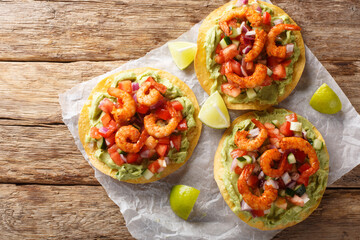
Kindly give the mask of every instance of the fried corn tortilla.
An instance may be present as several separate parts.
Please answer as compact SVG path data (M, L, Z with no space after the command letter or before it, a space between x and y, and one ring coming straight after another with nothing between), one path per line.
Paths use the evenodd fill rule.
M137 76L147 71L156 71L160 77L166 79L179 88L183 94L185 96L190 99L195 109L194 113L194 117L196 125L187 132L187 137L190 143L185 161L181 163L175 163L171 162L159 176L154 175L149 179L147 179L142 176L140 178L124 180L125 182L137 184L153 182L165 177L180 168L189 159L197 144L201 132L202 124L200 120L198 119L199 107L197 100L193 92L186 84L176 77L167 72L149 67L142 68L139 68L122 71L114 74L102 80L95 86L90 95L81 112L78 123L79 136L85 150L93 166L103 173L117 179L116 177L117 169L112 169L106 164L94 156L95 151L99 148L95 147L91 147L91 145L86 142L86 136L90 129L89 109L90 107L95 93L100 92L105 93L110 86L118 74L134 72Z
M214 162L214 177L225 201L233 212L242 220L250 226L263 230L272 230L281 229L292 226L306 219L318 206L325 191L329 169L329 155L323 138L318 130L307 120L298 115L302 122L307 124L315 134L315 137L321 140L324 144L322 151L317 153L320 163L320 168L314 175L310 177L309 186L313 183L316 188L315 190L309 190L310 191L314 191L314 200L310 200L303 208L296 206L288 207L285 211L273 205L271 208L271 214L278 212L278 215L271 215L271 218L263 217L252 217L251 213L246 211L242 211L237 201L240 194L237 189L237 185L232 187L228 184L232 177L237 180L238 176L230 170L229 165L224 164L223 154L222 151L230 151L226 141L229 141L228 137L232 135L234 128L244 121L254 118L273 116L284 116L293 112L285 109L277 109L271 108L263 112L250 112L240 116L233 121L231 125L226 131L222 137L215 155ZM233 138L229 140L233 142ZM308 193L308 186L306 192ZM309 191L309 196L311 195Z
M206 65L206 48L205 48L207 32L217 24L219 19L229 7L234 6L237 0L228 3L211 12L205 19L200 28L197 43L197 51L194 62L196 74L199 81L204 90L210 95L212 86L216 80L212 79ZM284 94L277 96L277 102L278 103L285 99L294 89L299 81L305 66L305 48L302 36L299 30L291 32L295 35L295 41L300 51L300 55L297 62L295 63L291 82L285 86ZM223 98L228 108L230 109L245 110L243 109L263 110L275 104L261 104L259 100L253 101L246 103L233 103L229 101L229 97L223 93L222 94ZM272 8L274 12L274 16L285 16L289 17L290 23L296 26L296 23L280 8L274 5L261 1L258 2L268 7ZM249 1L250 3L254 1Z

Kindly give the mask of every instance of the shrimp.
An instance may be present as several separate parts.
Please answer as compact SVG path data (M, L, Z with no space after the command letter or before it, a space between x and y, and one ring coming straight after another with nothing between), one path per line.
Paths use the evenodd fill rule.
M276 37L282 32L286 30L300 31L302 29L298 26L289 24L278 24L272 28L268 34L268 39L266 43L266 50L268 55L280 58L285 58L286 56L286 46L276 46Z
M276 149L269 149L262 154L260 158L260 163L262 170L266 175L270 177L275 178L282 176L284 172L288 169L287 155L284 154L282 157L282 154ZM274 170L271 166L272 161L278 161L281 160L281 162L278 168Z
M143 146L148 136L147 130L143 130L141 134L140 134L139 130L131 125L127 125L129 126L122 126L117 132L115 136L115 140L117 147L118 147L123 151L129 153L136 153L140 151L140 150Z
M259 31L258 29L255 29L256 34L255 36L255 40L252 49L246 54L245 58L245 62L251 62L255 60L259 55L262 51L266 42L267 37L267 33L263 30Z
M224 14L219 21L220 28L224 31L227 36L229 36L233 33L231 32L228 22L234 18L238 18L242 19L245 18L250 22L252 27L257 27L261 25L262 23L262 18L261 14L255 11L254 9L244 7L246 8L236 8L232 9Z
M156 89L153 87L152 83L148 82L144 82L136 93L137 101L141 104L149 107L155 104L161 100L163 99L163 97L161 93Z
M155 113L151 113L151 114L144 117L144 126L147 132L152 136L158 138L160 138L168 136L176 129L179 123L182 119L181 112L175 110L172 106L170 102L167 102L166 107L166 109L170 112L171 118L165 125L163 124L161 125L157 124L157 123L159 119L157 115Z
M311 167L305 171L301 174L299 179L298 182L304 180L317 172L319 168L320 163L319 162L316 152L311 144L307 141L301 138L295 137L284 137L280 142L280 147L282 150L293 149L297 149L302 151L308 156L310 165Z
M265 185L265 190L260 197L255 195L251 192L247 183L247 179L249 178L255 167L255 164L249 164L244 167L244 168L238 180L237 184L239 193L241 194L243 199L252 209L257 210L266 210L270 208L272 203L276 200L278 193L277 189L270 185Z
M261 147L261 146L267 138L268 134L267 130L261 122L255 119L250 120L260 129L260 133L259 134L256 138L251 140L247 138L248 132L249 131L244 130L236 132L234 141L237 146L238 146L240 150L247 151L251 151L256 150Z
M120 103L113 107L113 109L111 113L117 123L122 123L129 120L131 117L135 115L136 111L136 104L132 96L128 93L120 89L109 87L107 91L110 95L118 98L118 102Z
M267 68L264 64L257 63L255 67L255 69L254 73L250 76L245 77L241 77L235 73L229 73L225 74L229 82L233 82L239 85L240 88L254 88L258 86L261 86L265 80L267 75Z

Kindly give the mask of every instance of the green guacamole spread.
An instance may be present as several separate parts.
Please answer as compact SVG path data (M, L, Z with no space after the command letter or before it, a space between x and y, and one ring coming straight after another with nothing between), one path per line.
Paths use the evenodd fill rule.
M270 210L270 213L260 218L268 228L272 228L280 225L284 225L291 221L302 221L301 213L308 210L310 208L321 198L326 187L328 175L328 170L329 166L327 153L324 147L320 150L316 150L317 155L320 163L320 169L313 175L309 178L309 184L306 188L306 192L310 200L302 207L289 204L286 210L279 208L273 204ZM234 142L234 136L237 131L254 129L255 125L248 119L237 124L230 135L225 138L224 144L221 153L221 161L225 169L223 179L226 189L230 196L231 201L233 202L235 206L232 210L237 214L241 211L241 205L242 197L238 191L237 182L239 176L235 172L231 171L231 165L233 160L230 154L232 150L237 148ZM264 124L266 122L271 122L271 120L278 120L281 124L285 121L285 117L290 113L283 109L275 109L273 112L269 113L265 111L261 112L257 112L257 119ZM313 130L313 125L307 120L297 114L298 121L302 123L303 130L307 132L307 138L313 140L318 138ZM252 217L251 212L242 211L250 217ZM254 221L253 217L250 221Z
M164 96L169 99L178 101L183 105L182 116L186 118L188 129L187 131L182 131L181 133L182 137L180 150L178 151L174 148L170 149L167 156L172 163L181 163L186 160L187 152L189 146L189 142L186 136L188 130L197 125L195 124L194 113L195 109L192 103L177 86L173 85L169 80L160 77L160 75L155 71L149 70L138 76L133 72L127 72L117 75L111 85L111 87L117 87L119 82L125 80L130 80L134 82L137 82L141 85L150 75L156 81L166 86L167 90ZM116 177L120 180L136 179L142 176L147 167L149 161L154 159L144 159L142 165L127 164L127 163L120 166L114 163L106 149L106 145L103 138L97 140L93 138L92 139L89 133L86 137L86 142L93 142L98 149L96 150L95 155L96 158L103 162L112 169L117 169L118 171ZM98 107L99 104L105 97L116 103L116 98L113 97L106 93L102 93L98 92L93 95L93 99L89 111L90 128L95 126L99 128L102 127L101 117L105 114ZM160 176L161 173L156 175Z
M294 43L294 51L291 57L291 63L286 68L286 78L280 81L273 81L271 85L262 87L255 88L256 96L250 99L247 95L246 91L242 91L240 95L235 98L227 95L226 96L230 103L246 103L258 100L262 104L277 104L277 98L285 93L285 86L292 82L292 80L294 65L297 62L300 55L300 50L295 41L295 35L290 31L286 31L278 36L282 39L278 41L282 46L290 43ZM216 25L209 29L206 35L205 41L206 63L207 70L210 74L210 78L215 80L211 88L211 93L217 91L221 92L221 84L226 83L227 81L226 77L220 73L221 65L215 62L215 50L221 39L221 35L222 31L217 23ZM284 23L289 24L291 23L289 17L286 15L275 17L273 10L264 4L259 4L263 11L270 12L272 25L273 25L273 21L279 18L283 19Z

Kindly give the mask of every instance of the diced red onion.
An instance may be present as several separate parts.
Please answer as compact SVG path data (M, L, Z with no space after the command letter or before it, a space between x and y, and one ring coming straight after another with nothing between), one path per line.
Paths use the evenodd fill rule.
M167 165L171 164L170 163L170 161L169 157L165 157L164 159Z
M286 185L287 188L294 189L296 185L296 182L295 181L291 181L288 185Z
M273 186L275 189L279 189L279 186L277 182L271 179L270 179L266 181L264 185L264 186L267 185Z
M281 177L285 185L289 184L291 181L292 180L289 174L287 173L289 172L285 172Z
M172 141L170 141L170 144L171 148L174 148L174 145Z
M164 100L159 100L158 102L151 106L150 107L151 110L153 110L163 105L164 104Z
M302 133L303 138L306 140L307 140L307 133L308 132L304 131Z
M158 160L160 167L164 167L163 168L167 167L167 165L165 160Z
M138 103L136 94L133 94L133 98L136 104L137 103Z
M241 66L246 67L246 65L245 58L243 58L241 62Z
M305 192L301 197L302 200L303 198L304 204L308 202L310 200L307 194Z
M269 149L276 149L278 148L274 145L268 145Z
M279 149L279 152L283 154L285 152L281 149Z
M243 200L242 199L241 206L241 210L244 211L250 211L253 209Z
M301 132L294 132L294 137L298 137L302 138L303 137Z
M245 42L244 40L245 44L252 44L252 43L255 39L255 37L251 35L250 36L246 36L245 34L244 38Z
M263 179L265 176L264 172L262 170L258 176L258 179Z
M255 173L257 173L261 171L261 168L259 164L256 164L255 161L256 163L256 160L254 156L252 155L251 157L253 158L253 162L254 164L255 162L255 166L255 167L253 171Z
M150 150L146 150L142 152L141 151L140 157L143 158L149 158L150 154Z
M241 30L241 32L244 32L245 34L249 31L245 25L246 24L244 20L240 26Z
M248 0L238 0L235 5L236 7L240 7L244 5L248 4Z
M280 19L277 19L273 21L274 25L282 24L283 23L283 19L279 18Z
M246 77L248 77L248 75L243 66L241 66L241 70L242 74Z
M126 157L122 154L120 154L121 159L125 162L127 163L127 161Z
M260 129L258 128L253 128L255 129L251 129L248 133L248 136L252 138L254 138L259 135L260 131Z
M260 6L259 5L256 9L256 11L260 13L261 15L262 11L262 10Z
M160 173L166 169L164 167L160 167L162 168L159 168L157 172Z
M133 82L132 85L132 90L133 92L138 90L140 86L139 87L139 83L135 82Z
M264 210L264 214L266 215L270 213L271 209L266 209L268 210Z
M105 134L109 131L109 129L105 127L101 127L99 130L100 133Z
M231 171L234 171L235 167L236 169L237 164L237 160L238 159L234 158L231 166Z
M252 46L250 45L246 46L242 51L242 53L246 54L251 50Z
M267 60L265 59L261 60L258 60L258 63L260 63L264 65L267 65Z
M290 176L293 181L297 181L299 179L300 175L299 173L295 172L293 172L293 174L292 172Z
M294 51L294 44L290 43L291 44L287 44L286 47L286 53L290 53Z
M256 33L255 30L251 30L253 31L249 31L244 35L246 36L250 36L255 37Z

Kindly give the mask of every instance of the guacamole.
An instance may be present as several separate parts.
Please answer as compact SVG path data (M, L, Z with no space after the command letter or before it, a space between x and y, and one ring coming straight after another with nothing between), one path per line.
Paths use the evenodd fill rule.
M187 132L192 128L196 126L194 115L195 109L193 104L190 99L186 97L182 91L168 80L160 77L160 76L155 70L149 70L137 76L132 72L127 72L121 73L115 77L113 82L111 83L111 87L117 87L120 81L129 80L133 82L138 82L140 85L150 76L156 81L168 87L164 95L167 99L176 100L183 106L182 115L186 120L188 130L180 132L181 136L181 146L179 152L174 148L170 149L167 156L172 163L182 163L185 161L188 154L189 145L189 141L187 137ZM89 132L86 137L86 142L94 144L94 147L97 148L94 155L97 159L103 162L112 169L117 170L116 177L117 179L122 180L135 179L143 176L149 162L155 159L144 159L141 165L130 164L126 163L120 166L114 163L107 150L104 138L98 140L91 138ZM89 112L90 127L103 127L101 119L105 114L98 106L103 99L107 98L115 103L117 99L106 93L99 92L94 93Z
M316 150L317 155L320 163L320 168L315 174L310 177L308 186L306 188L306 192L310 200L302 207L289 204L286 210L280 208L273 204L270 210L270 213L262 217L253 218L251 213L246 211L242 211L250 219L250 223L260 220L263 222L266 228L275 228L281 226L285 226L288 222L295 221L299 222L303 220L302 213L309 211L314 207L321 198L323 193L325 190L327 182L329 165L327 152L324 147L320 150ZM253 129L255 125L249 119L236 123L230 135L226 137L223 143L223 148L221 152L221 163L224 168L224 174L222 177L227 193L228 192L231 201L234 205L232 209L237 215L241 212L241 205L242 197L238 190L237 181L239 176L235 172L231 171L231 167L233 159L230 155L231 151L237 148L234 142L235 133L240 130L248 130ZM256 117L261 123L270 122L277 119L281 125L285 120L285 116L289 115L289 112L283 109L275 109L270 113L265 111L261 112L257 112ZM302 123L303 131L306 131L307 137L310 141L318 138L314 130L314 126L307 120L297 114L298 121Z
M294 47L293 53L291 57L291 63L285 67L286 73L286 77L280 81L274 81L268 86L258 87L254 88L256 95L250 95L251 99L244 89L236 98L225 94L225 96L229 103L247 103L257 101L262 105L267 104L273 105L278 103L278 97L285 94L285 88L293 79L294 64L298 61L300 54L300 50L296 43L296 38L292 31L286 31L278 36L281 38L277 41L282 45L293 43ZM221 39L222 31L218 23L207 31L204 44L206 56L206 68L210 75L211 79L215 80L210 88L212 94L216 91L222 92L221 85L227 82L226 76L220 73L221 65L215 62L216 49ZM277 19L281 18L285 24L291 24L290 18L287 15L275 16L274 11L269 7L264 4L259 3L263 13L264 12L268 12L271 16L271 25ZM258 29L262 29L262 27L258 27ZM218 19L220 19L220 15Z

